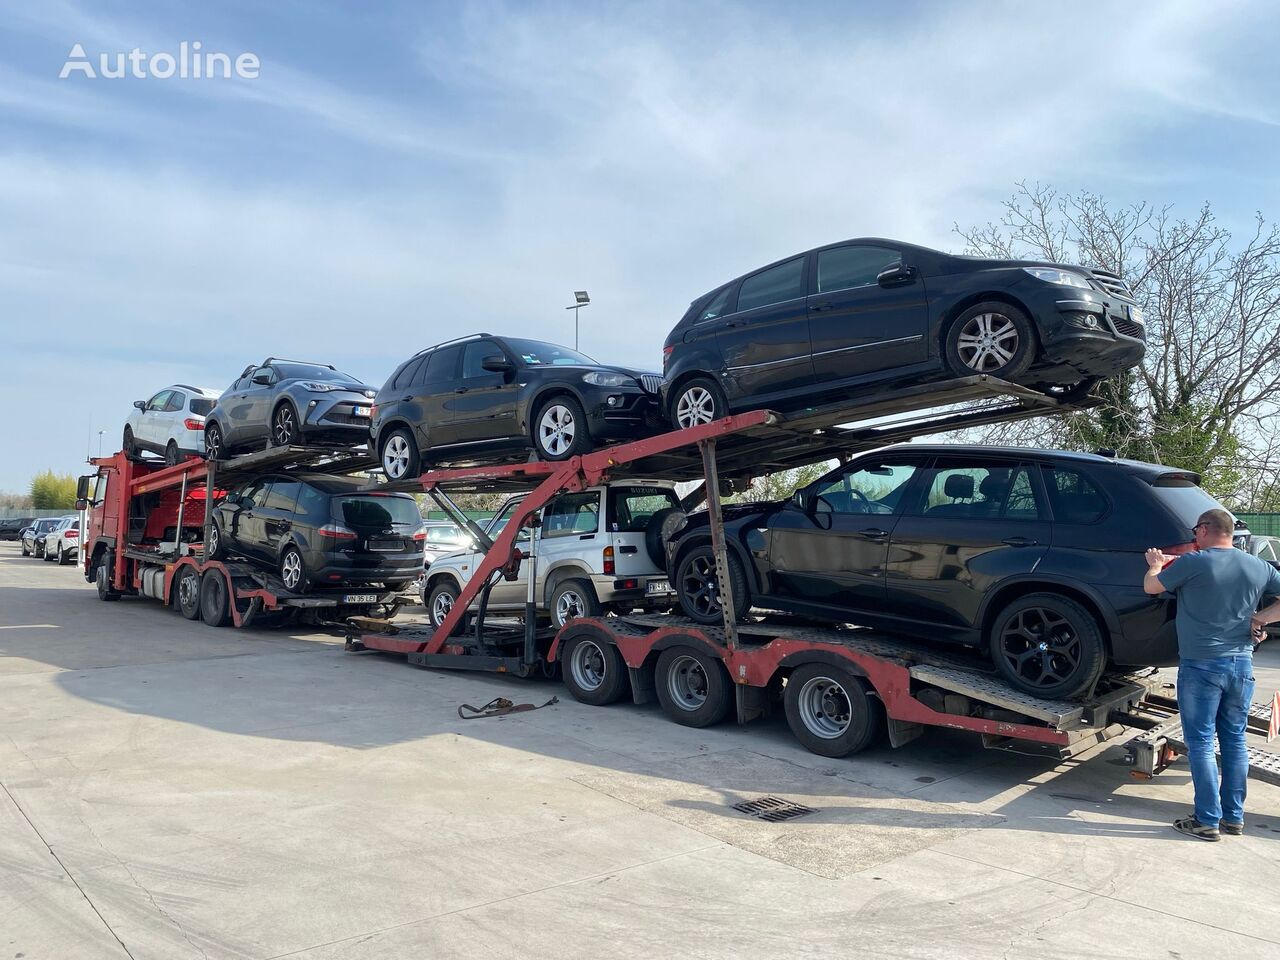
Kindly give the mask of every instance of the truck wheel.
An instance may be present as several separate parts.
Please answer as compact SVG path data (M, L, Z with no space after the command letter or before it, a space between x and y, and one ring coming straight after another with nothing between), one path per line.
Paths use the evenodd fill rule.
M231 620L230 597L226 578L220 570L210 569L203 574L200 584L200 609L201 617L207 625L217 627L226 626Z
M114 601L119 599L120 594L112 588L110 578L112 569L114 565L114 555L108 551L99 560L95 574L95 583L99 599L103 601Z
M616 702L626 694L629 684L626 664L616 646L603 638L598 630L577 633L567 638L559 657L562 667L563 681L572 696L580 702L591 705L606 705Z
M601 614L601 606L591 582L575 578L563 581L554 589L549 599L551 625L558 630L572 620L583 617L595 617Z
M679 646L666 649L658 659L655 674L656 694L664 712L673 722L692 727L705 727L721 722L728 713L733 701L729 679L720 661L692 647Z
M719 588L713 552L709 542L690 549L678 564L674 587L681 605L686 615L701 624L712 625L721 623L723 615L719 598ZM750 599L745 572L738 557L730 550L727 555L729 575L732 582L735 613L740 620L750 609Z
M1073 699L1091 691L1106 666L1107 653L1102 633L1095 618L1077 602L1058 594L1038 593L1019 598L1003 609L993 621L988 645L997 669L1017 688L1036 696L1059 699Z
M197 620L201 618L201 582L199 573L192 566L184 566L178 574L177 582L174 589L177 608L184 618L190 620Z
M819 663L805 665L794 670L787 681L784 692L784 705L788 725L801 744L811 752L827 757L838 758L864 750L879 735L884 723L884 706L869 694L859 678L843 668Z

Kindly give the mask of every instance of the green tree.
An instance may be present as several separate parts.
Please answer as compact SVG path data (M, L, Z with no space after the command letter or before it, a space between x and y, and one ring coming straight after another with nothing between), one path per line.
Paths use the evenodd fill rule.
M30 491L31 505L34 509L70 509L75 505L76 478L69 474L56 474L51 470L46 470L32 478Z
M806 486L823 475L833 466L833 462L821 462L778 472L753 479L749 487L743 492L727 499L731 502L751 503L758 502L774 502L784 500L791 496L796 490Z

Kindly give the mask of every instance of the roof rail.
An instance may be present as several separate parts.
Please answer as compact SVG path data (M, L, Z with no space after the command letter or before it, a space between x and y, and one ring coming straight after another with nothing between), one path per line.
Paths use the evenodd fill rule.
M448 340L423 349L414 354L413 357L415 358L444 346L483 337L492 337L492 334L485 332L480 332Z
M173 385L174 386L186 390L200 392L202 388L197 387L187 384L178 383Z
M312 361L301 361L285 358L269 357L259 366L265 366L276 362L305 364L315 366L324 367L328 369L336 371L336 367L331 364L323 364Z

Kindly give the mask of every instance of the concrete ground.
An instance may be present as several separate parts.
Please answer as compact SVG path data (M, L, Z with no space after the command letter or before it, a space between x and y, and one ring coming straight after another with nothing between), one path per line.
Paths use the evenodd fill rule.
M1151 783L1131 782L1117 745L1065 765L983 751L975 737L935 731L897 752L885 747L835 762L802 751L779 720L699 731L672 725L655 707L581 707L555 683L417 670L389 657L347 654L335 636L206 628L146 600L102 604L76 570L19 558L15 545L1 544L0 566L0 959L184 958L721 957L1067 958L1072 957L1280 957L1280 788L1252 785L1246 835L1213 845L1181 837L1168 824L1190 808L1190 779L1181 763ZM780 825L748 819L731 804L766 794L804 803L818 812ZM456 707L499 696L540 704L557 692L561 704L518 717L461 721ZM1262 649L1258 663L1259 697L1280 685L1280 649Z

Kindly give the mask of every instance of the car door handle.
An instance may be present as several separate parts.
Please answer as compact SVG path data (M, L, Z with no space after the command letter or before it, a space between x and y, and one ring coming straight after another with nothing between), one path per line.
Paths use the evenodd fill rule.
M828 301L813 305L809 309L814 312L820 312L833 309L834 305L831 302Z
M727 322L723 325L724 329L731 329L745 326L747 322L746 320L733 320Z
M619 554L634 554L638 553L638 547L634 545L624 545L619 547Z
M1006 545L1017 548L1032 546L1038 545L1038 541L1034 539L1025 537L1016 536L1003 539L1002 542Z
M455 394L463 394L467 392L469 388L465 387L460 387L454 390Z
M879 528L867 528L857 532L859 535L870 540L879 540L888 537L888 532Z
M402 401L409 401L413 399L413 395L406 395L401 398Z

